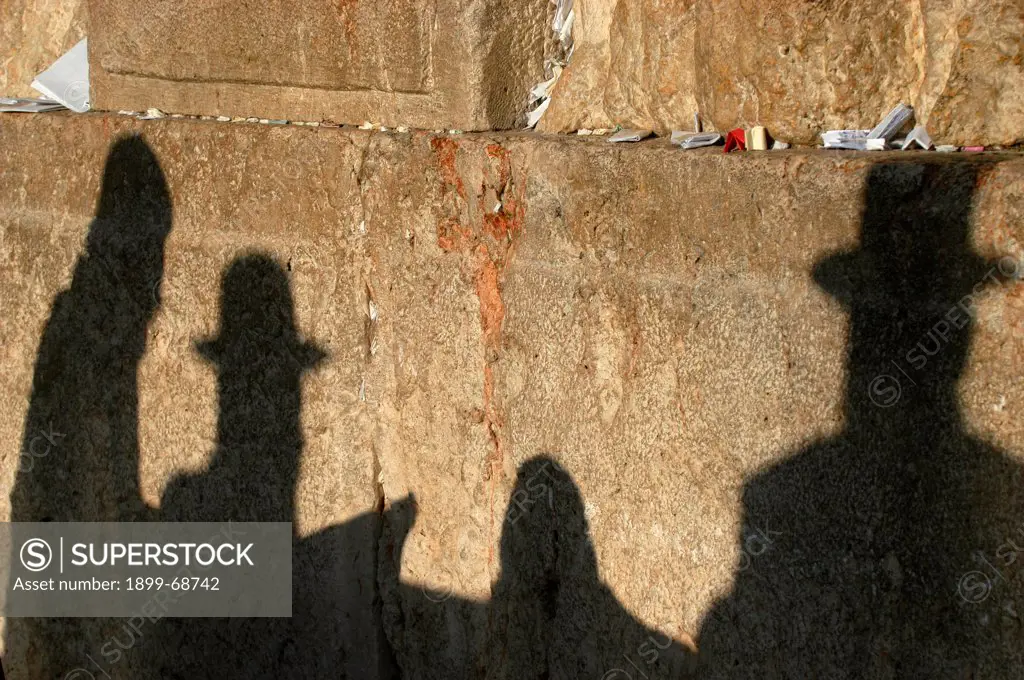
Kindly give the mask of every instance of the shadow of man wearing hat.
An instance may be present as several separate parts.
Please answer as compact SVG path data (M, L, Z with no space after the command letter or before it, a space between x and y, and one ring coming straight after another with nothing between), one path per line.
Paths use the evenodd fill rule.
M743 492L743 526L768 526L772 545L737 573L731 594L716 605L704 620L699 644L703 678L1019 678L1024 645L1020 643L1024 560L1014 562L1024 539L1021 465L993 446L971 434L960 413L956 387L966 363L979 293L987 286L1012 285L998 262L987 262L970 249L973 190L987 169L985 163L885 163L868 174L859 250L830 257L815 269L815 281L844 304L850 315L844 430L837 436L812 445L750 479Z
M300 428L302 375L316 367L327 355L314 345L302 342L295 327L290 286L284 270L268 255L246 255L230 263L222 279L220 332L217 338L196 344L196 350L216 369L218 405L217 446L208 469L200 475L180 477L169 483L161 501L162 521L292 521L295 514L294 492L303 443Z
M196 347L217 369L219 408L216 451L207 471L174 479L165 490L159 510L145 505L139 486L138 366L145 352L148 325L159 307L165 244L172 226L171 191L155 154L141 137L127 136L114 142L106 160L97 210L69 287L56 296L37 353L18 475L11 495L12 521L296 521L296 485L303 446L300 425L302 377L326 357L322 351L298 338L288 276L271 257L255 253L235 260L223 275L219 337ZM378 540L387 510L382 508L294 541L292 559L293 615L291 619L173 619L174 612L134 630L123 618L20 618L7 620L4 662L11 678L254 678L391 677L392 667L380 626L375 584Z
M207 471L177 478L168 485L161 502L160 520L179 522L247 522L296 521L295 493L303 444L300 425L302 377L327 357L319 348L300 339L294 323L292 296L286 272L268 255L252 254L236 259L223 274L219 337L196 345L199 352L216 367L219 408L216 449ZM156 634L138 649L138 662L152 668L151 678L268 678L389 677L374 666L380 657L373 650L384 645L366 634L379 628L374 622L375 540L380 531L381 514L367 513L308 537L294 539L292 559L292 619L163 619Z

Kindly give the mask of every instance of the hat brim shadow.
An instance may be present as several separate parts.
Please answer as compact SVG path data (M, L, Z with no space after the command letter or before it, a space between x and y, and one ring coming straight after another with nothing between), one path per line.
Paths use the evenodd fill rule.
M286 348L287 353L294 358L299 368L304 371L316 368L330 357L329 353L314 344L297 341L287 343ZM219 365L223 364L228 350L220 337L208 340L196 341L193 346L196 352L205 360L214 365Z

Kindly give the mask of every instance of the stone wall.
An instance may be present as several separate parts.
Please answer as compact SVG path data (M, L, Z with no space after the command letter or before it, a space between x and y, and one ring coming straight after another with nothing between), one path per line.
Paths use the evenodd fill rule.
M388 126L474 130L513 127L524 117L528 89L544 78L544 58L551 41L544 25L551 13L546 0L421 2L411 0L311 2L299 7L282 0L251 6L230 2L147 0L133 3L94 0L90 2L90 68L95 108L110 110L144 110L150 107L181 113L314 121L329 120L358 125L367 120Z
M248 676L271 670L280 677L643 677L662 678L700 666L704 676L824 677L857 668L861 677L898 677L910 665L929 677L955 677L966 668L1009 679L1021 661L1012 606L1022 591L1017 564L989 573L971 557L979 551L993 560L1019 525L1024 444L1024 285L1015 279L1021 255L1024 163L1018 155L861 154L680 152L659 141L622 148L597 140L495 134L447 136L86 116L0 117L0 263L2 374L2 519L282 518L296 522L296 617L279 623L154 621L116 658L93 654L113 678ZM61 677L112 640L126 641L123 621L6 621L4 667L11 678ZM42 423L67 428L65 444L44 456L19 453Z
M645 127L662 133L689 128L698 111L707 127L722 130L762 123L780 140L815 146L824 129L873 127L898 101L910 104L940 144L1013 146L1024 141L1024 65L1024 11L1020 0L801 2L790 0L576 0L573 36L576 48L539 128L548 132L572 132L580 128ZM0 64L0 84L7 95L30 95L31 79L84 34L89 34L93 107L102 110L143 110L153 107L176 113L378 124L436 129L505 129L523 125L529 89L545 78L545 58L553 54L552 5L546 0L465 0L453 3L320 1L304 6L299 21L290 2L266 2L254 7L229 2L149 0L131 3L91 0L86 27L85 3L15 0L2 27L5 47Z
M667 130L692 128L693 114L698 110L706 123L722 130L762 123L780 139L805 144L820 144L818 134L826 129L871 128L899 101L913 106L936 140L952 144L1012 145L1024 141L1024 101L1019 85L1024 79L1024 11L1019 0L975 0L953 4L944 0L829 2L713 0L661 1L578 0L575 27L577 49L540 128L556 132L621 125Z

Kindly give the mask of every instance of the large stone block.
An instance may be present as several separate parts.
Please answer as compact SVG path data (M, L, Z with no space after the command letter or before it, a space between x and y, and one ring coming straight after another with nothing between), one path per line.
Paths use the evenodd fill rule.
M956 144L1012 145L1024 140L1024 97L1018 84L1024 81L1024 17L1019 0L908 3L894 0L862 0L856 3L728 0L698 0L682 3L581 0L577 5L577 50L557 89L541 129L566 132L581 127L607 127L617 123L660 130L689 129L697 109L706 122L721 130L761 123L781 139L808 144L819 144L818 134L828 128L871 128L899 101L913 106L936 140Z
M582 128L605 128L620 124L667 132L673 129L690 129L697 106L696 72L693 57L695 0L678 2L650 0L635 2L617 2L606 0L575 0L576 19L573 28L574 53L555 90L552 101L538 128L545 131L569 132Z
M401 554L404 586L384 599L400 665L418 677L464 676L486 665L485 677L634 677L631 661L650 677L669 678L679 655L711 677L730 677L749 666L772 678L838 674L859 658L856 648L888 650L870 657L871 677L887 677L926 635L928 651L915 660L930 673L949 677L967 667L1003 673L1020 655L1010 636L999 643L976 626L997 616L994 600L976 608L957 595L958 578L970 572L976 543L996 550L1020 506L1021 427L1002 417L1021 354L1021 284L994 287L982 297L967 370L959 374L969 334L950 339L944 359L930 361L926 388L903 381L906 410L888 411L871 401L872 382L955 304L955 288L935 287L933 257L959 268L968 251L1021 254L1018 218L1022 162L965 164L935 156L788 154L750 159L648 145L612 151L603 141L511 139L432 140L431 149L381 145L426 172L407 183L382 174L404 217L370 234L381 343L369 385L383 391L379 445L391 496L422 489L415 526ZM522 525L549 511L559 516L557 547L521 535ZM862 244L865 252L854 268L818 277L825 261ZM547 452L573 477L578 489L567 489L533 459ZM845 631L814 645L805 645L810 625ZM961 417L997 445L990 449L960 432ZM942 431L949 441L934 462L926 431ZM904 610L894 578L929 616ZM577 540L579 515L585 515L593 543ZM865 282L851 305L846 279ZM942 616L951 620L947 631L926 634ZM1013 631L1013 618L999 616L1001 630ZM942 539L925 507L941 517ZM531 606L548 607L548 613L531 619ZM962 407L946 401L956 386ZM1021 592L1016 581L1002 597Z
M319 0L300 6L281 0L249 6L221 0L146 0L136 3L90 1L90 44L94 108L114 110L155 107L174 112L300 120L328 120L358 124L367 120L391 126L474 129L512 128L524 112L528 90L542 78L550 8L544 0L432 2L393 0L381 2Z
M1024 14L1020 0L1003 0L957 3L935 0L912 4L898 0L875 0L852 3L797 3L786 0L763 2L729 0L699 3L695 61L698 71L698 100L709 118L723 128L760 122L784 139L817 143L816 135L824 129L873 127L884 113L900 101L916 107L918 121L927 124L935 140L955 144L1009 145L1024 140L1024 96L1019 85L1024 81Z

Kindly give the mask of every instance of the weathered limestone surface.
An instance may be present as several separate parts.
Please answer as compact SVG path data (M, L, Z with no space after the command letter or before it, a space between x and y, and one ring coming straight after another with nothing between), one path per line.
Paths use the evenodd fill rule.
M641 126L660 130L689 129L695 109L718 130L761 123L781 139L814 144L823 129L872 127L898 100L912 105L936 139L953 144L1011 145L1024 139L1024 96L1019 85L1024 81L1024 7L1019 0L974 1L956 4L938 0L806 3L789 0L689 0L685 2L582 0L577 4L577 51L558 88L541 128L566 132L580 127Z
M872 126L899 100L912 105L937 141L956 144L1012 145L1024 141L1023 8L1020 0L919 1L881 0L841 3L729 0L641 1L577 0L574 30L575 52L539 128L563 132L621 124L665 131L689 128L695 111L717 130L763 123L780 139L815 145L823 129ZM529 88L543 78L543 60L550 47L550 4L542 0L466 0L456 3L323 1L304 6L298 21L292 4L274 1L250 7L218 0L118 2L91 0L86 32L86 3L48 0L15 0L2 27L5 48L0 59L0 84L5 94L30 96L30 79L88 32L90 38L93 104L97 108L142 110L151 106L182 113L378 123L426 128L504 129L520 123Z
M678 2L643 1L639 2L620 2L605 0L575 0L576 17L573 27L574 53L556 88L550 105L538 128L547 131L570 132L577 129L635 125L664 132L692 127L693 114L698 110L694 50L696 6L693 0Z
M172 210L157 299L138 367L138 457L134 495L113 496L96 482L109 466L75 477L71 506L123 517L165 517L190 480L208 480L212 489L246 488L245 457L225 468L225 402L246 397L194 349L194 342L224 336L230 321L264 327L260 311L230 304L229 273L247 273L257 252L267 281L283 275L294 305L295 342L327 352L303 373L292 511L300 556L325 542L344 557L320 548L321 598L343 589L326 612L296 595L297 628L206 628L193 640L164 620L147 629L131 652L104 667L114 678L166 677L172 664L230 678L241 668L288 668L292 677L536 677L639 677L629 659L653 678L700 666L706 677L734 677L736 661L766 677L827 677L859 665L863 677L894 677L907 662L927 677L960 677L966 668L1009 679L1021 665L1016 620L1005 607L1023 592L1017 565L1007 565L978 599L977 550L992 559L1019 525L1024 457L1024 283L976 269L982 257L1009 267L1023 256L1024 162L1020 156L680 152L659 141L616 149L599 140L508 135L438 136L88 116L0 117L0 298L4 312L1 432L4 519L63 505L67 491L32 481L66 459L47 456L18 473L36 357L55 296L70 286L94 216L108 147L121 135L140 131L162 168ZM120 630L121 622L97 622L69 629L8 620L4 665L11 678L61 676ZM257 441L296 413L269 391L233 424ZM263 504L213 492L210 512L280 513L270 492ZM970 326L936 325L981 281ZM925 336L940 339L920 372L904 352ZM876 377L896 373L902 393L895 404ZM119 308L100 297L96 320ZM195 498L173 516L205 510ZM86 327L80 335L102 344L103 333ZM256 278L255 301L269 295ZM102 453L102 439L80 444Z
M1024 11L1020 0L918 1L881 0L841 3L729 0L641 1L577 0L574 30L575 54L539 127L563 132L621 124L665 131L689 128L695 111L717 130L763 123L780 139L815 145L823 129L872 126L899 100L912 105L937 141L956 144L1012 145L1024 141L1023 59ZM0 84L8 95L31 95L30 79L87 32L90 38L93 104L96 108L142 110L152 106L182 113L377 123L425 128L504 129L521 123L527 90L543 78L543 58L551 49L550 4L542 0L463 0L457 3L325 1L304 5L298 21L292 4L274 1L250 7L218 0L118 2L91 0L86 32L85 2L16 0L2 26L5 47L0 64Z
M30 85L34 77L79 41L86 35L86 3L82 0L7 0L3 6L3 19L0 23L0 96L35 97L39 95Z
M296 120L329 120L358 124L368 120L391 126L403 125L424 128L497 129L513 127L522 114L530 87L542 79L550 9L546 0L429 2L407 0L315 2L298 6L281 0L252 6L214 0L147 0L135 3L94 0L90 2L90 56L95 107L108 110L157 108L182 113L263 117Z

